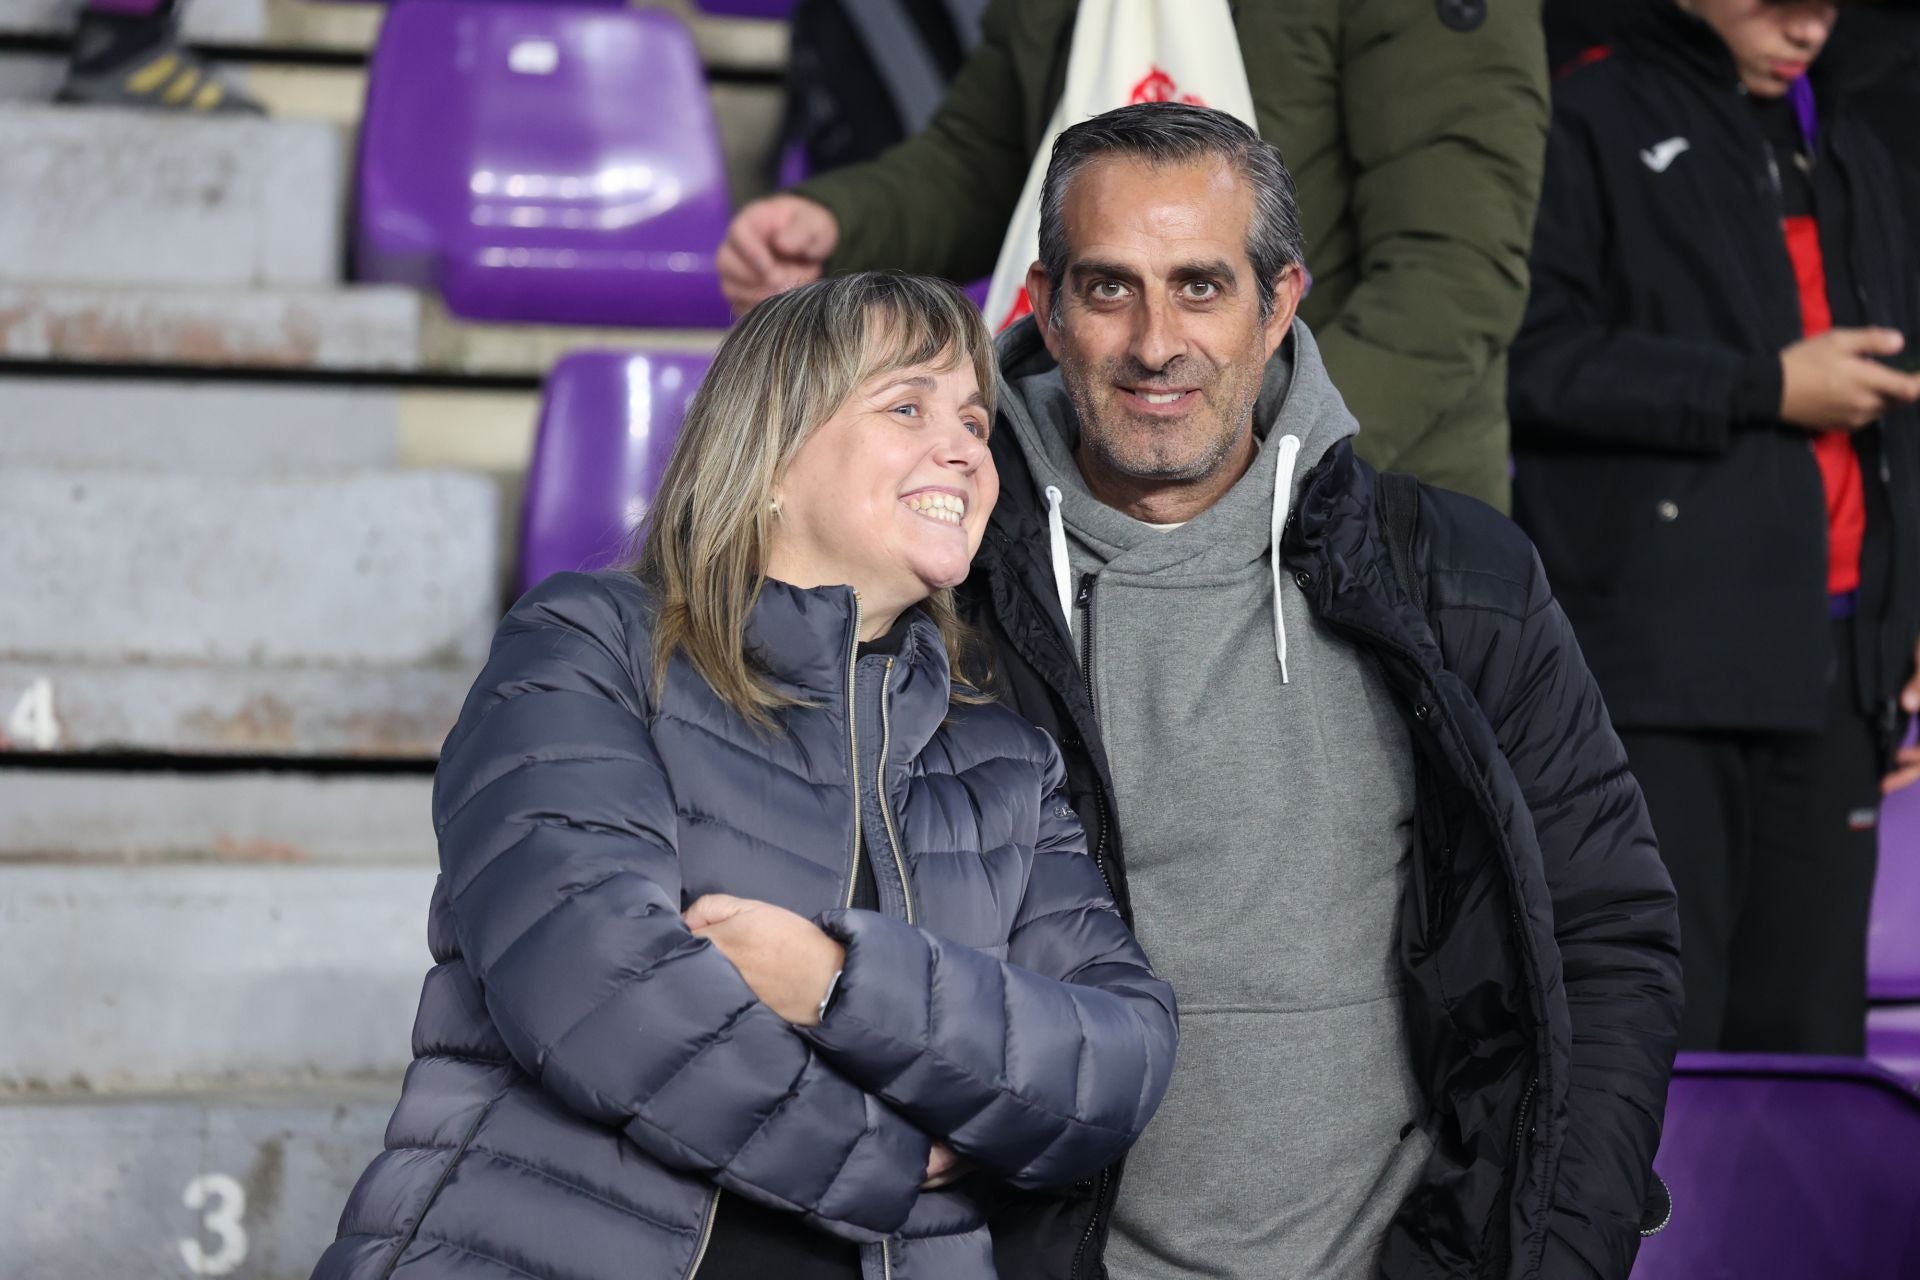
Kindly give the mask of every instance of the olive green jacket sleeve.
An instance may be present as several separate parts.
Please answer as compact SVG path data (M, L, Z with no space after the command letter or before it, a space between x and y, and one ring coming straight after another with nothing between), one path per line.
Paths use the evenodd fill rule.
M1343 6L1340 85L1342 121L1354 174L1350 207L1358 253L1358 284L1315 332L1329 372L1363 429L1356 448L1376 467L1387 468L1483 383L1517 331L1528 293L1527 255L1541 182L1550 109L1539 5L1529 0L1485 0L1485 19L1472 31L1454 31L1440 20L1436 0L1351 0Z
M798 186L795 191L828 207L839 221L840 243L827 265L828 273L891 268L968 280L992 271L1028 173L1034 150L1052 104L1030 101L1040 77L1033 74L1065 35L1074 5L1053 0L993 0L983 17L980 43L950 85L942 104L926 128L870 162L838 169Z

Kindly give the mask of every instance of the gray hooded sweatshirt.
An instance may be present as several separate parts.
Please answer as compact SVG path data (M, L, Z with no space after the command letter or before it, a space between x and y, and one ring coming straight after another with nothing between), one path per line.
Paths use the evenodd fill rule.
M1382 677L1355 648L1314 617L1290 575L1276 576L1278 539L1304 476L1331 446L1357 430L1302 323L1269 365L1254 418L1260 447L1252 467L1214 507L1180 527L1157 529L1102 504L1087 491L1073 458L1079 424L1062 382L1029 322L1002 337L1003 411L1050 507L1055 575L1076 638L1090 651L1095 708L1109 757L1139 939L1180 1000L1181 1040L1169 1094L1127 1164L1106 1256L1114 1280L1372 1276L1384 1231L1429 1153L1424 1104L1407 1062L1395 927L1413 835L1412 741Z

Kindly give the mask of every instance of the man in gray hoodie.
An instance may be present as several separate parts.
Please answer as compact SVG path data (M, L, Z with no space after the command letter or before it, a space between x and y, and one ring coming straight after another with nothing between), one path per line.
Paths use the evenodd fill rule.
M1276 152L1228 115L1159 103L1107 113L1060 135L1043 194L1040 258L1028 276L1035 317L1003 335L995 449L1004 494L961 604L993 643L1001 695L1060 737L1076 799L1117 898L1181 1002L1182 1048L1160 1116L1125 1165L1084 1190L1088 1225L1072 1256L1043 1266L1015 1214L1001 1234L1002 1274L1092 1276L1101 1253L1113 1280L1457 1274L1625 1277L1645 1209L1678 1009L1672 895L1605 713L1521 535L1473 500L1425 491L1421 574L1436 582L1433 625L1399 587L1374 511L1373 478L1346 443L1358 431L1295 310L1307 286L1291 181ZM1576 1118L1582 1021L1626 1034L1622 1108ZM1536 657L1552 677L1550 695L1486 671L1451 703L1433 687L1461 667L1456 644ZM1568 1006L1559 951L1603 931L1606 999ZM1530 741L1562 744L1564 779L1519 772ZM1484 1027L1452 1004L1464 988L1501 998ZM1606 816L1570 826L1548 807L1603 798ZM1554 921L1559 895L1581 895L1600 915ZM1485 1068L1483 1080L1463 1086L1460 1060ZM1579 877L1548 868L1589 853ZM1464 618L1436 642L1446 608ZM1434 562L1442 540L1459 563Z

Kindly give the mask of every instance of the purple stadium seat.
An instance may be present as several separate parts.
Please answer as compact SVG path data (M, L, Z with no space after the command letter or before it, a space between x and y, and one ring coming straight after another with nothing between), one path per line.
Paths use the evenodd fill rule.
M574 352L556 363L548 378L524 497L518 586L523 592L554 572L602 568L622 557L667 464L687 404L711 362L709 354L659 354L624 351Z
M1673 1078L1662 1145L1655 1165L1673 1193L1674 1212L1668 1227L1644 1242L1633 1280L1799 1280L1878 1280L1920 1276L1920 1098L1897 1078L1862 1061L1829 1058L1682 1054Z
M1867 1031L1867 1055L1875 1064L1900 1075L1916 1087L1920 1089L1920 1002L1874 1006L1869 1009Z
M1912 787L1889 797L1883 805L1879 841L1879 860L1869 937L1869 993L1875 1001L1920 1001L1920 787Z
M745 17L782 20L789 18L797 0L695 0L697 8L706 13L719 16Z
M683 24L670 13L597 4L410 0L389 10L371 63L356 194L355 278L436 289L457 316L496 320L640 326L725 326L731 317L718 287L713 258L731 212L724 169L699 57Z

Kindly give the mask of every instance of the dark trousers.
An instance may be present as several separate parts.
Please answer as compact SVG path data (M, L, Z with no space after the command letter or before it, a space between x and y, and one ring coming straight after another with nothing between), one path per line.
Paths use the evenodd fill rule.
M1819 733L1783 734L1681 732L1625 729L1620 732L1678 894L1686 1003L1681 1049L1859 1055L1864 1051L1866 935L1876 862L1881 759L1878 736L1855 704L1852 623L1835 623L1836 669L1831 673L1828 723Z

